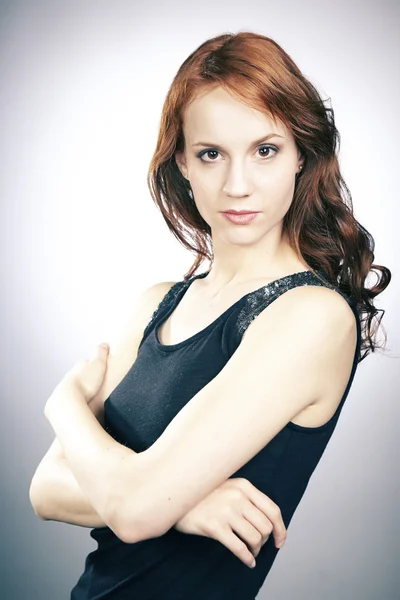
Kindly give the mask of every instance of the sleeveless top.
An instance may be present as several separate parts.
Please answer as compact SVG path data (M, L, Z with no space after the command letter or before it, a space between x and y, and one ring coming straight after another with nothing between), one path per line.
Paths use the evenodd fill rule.
M280 507L284 523L287 528L334 430L352 383L360 356L361 334L359 316L351 298L323 278L323 282L310 271L301 271L281 278L243 296L206 327L186 340L170 345L160 343L157 330L174 310L193 281L206 276L207 272L173 284L154 312L144 332L134 364L104 403L105 429L114 439L137 452L142 452L154 443L174 417L193 396L217 375L238 347L244 332L252 320L279 296L295 286L314 285L329 287L342 295L352 308L357 324L357 345L349 381L335 414L322 426L306 427L290 422L254 457L231 476L246 478ZM228 600L254 600L265 579L279 551L275 546L272 532L258 554L255 568L250 568L220 542L211 538L179 532L173 527L161 536L129 544L121 541L109 527L93 528L89 534L97 543L97 548L86 557L84 572L71 592L71 600ZM323 271L316 270L318 274L324 278Z

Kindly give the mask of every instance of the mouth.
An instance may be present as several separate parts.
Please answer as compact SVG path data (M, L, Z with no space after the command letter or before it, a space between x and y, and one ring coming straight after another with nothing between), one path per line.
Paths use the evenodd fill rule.
M245 225L252 222L257 216L258 212L242 211L241 212L235 211L224 211L222 213L224 217L232 223L238 225Z
M230 210L226 210L228 211L221 211L225 214L241 215L248 214L255 214L259 211L240 210L242 211Z

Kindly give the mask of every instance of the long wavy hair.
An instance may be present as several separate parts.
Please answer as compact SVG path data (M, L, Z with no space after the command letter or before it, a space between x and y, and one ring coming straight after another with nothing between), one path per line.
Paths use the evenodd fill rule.
M317 269L323 272L328 281L352 298L360 319L362 338L359 362L379 347L374 338L385 311L374 307L372 300L387 287L391 279L389 268L373 263L375 242L372 236L354 217L351 195L341 175L337 154L340 144L340 135L335 126L333 108L326 107L315 87L304 76L288 54L273 39L252 32L224 33L208 40L199 46L181 65L168 91L162 111L157 143L148 171L147 182L152 198L174 236L196 256L194 262L183 278L186 282L206 259L213 263L213 248L210 227L197 210L189 182L181 173L175 159L175 152L184 150L183 119L188 104L201 94L220 86L240 101L282 122L291 132L304 160L302 171L297 175L292 203L283 220L283 232L287 233L290 245L314 273ZM364 282L372 269L380 274L374 286L368 289Z

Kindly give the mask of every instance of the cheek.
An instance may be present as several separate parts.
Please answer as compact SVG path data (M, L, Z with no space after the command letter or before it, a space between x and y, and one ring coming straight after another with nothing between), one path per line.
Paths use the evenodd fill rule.
M219 179L218 180L218 175L215 171L213 174L211 168L204 171L199 172L194 169L192 169L190 180L192 188L195 191L199 194L204 194L217 188Z
M194 193L194 202L199 213L203 219L207 222L209 222L215 212L216 208L213 204L212 199L212 195L204 190L200 190L198 186L195 188L192 184L192 188Z
M290 187L291 181L291 172L287 165L281 164L283 165L270 165L269 168L261 169L256 174L256 181L258 186L267 189L274 189L278 193L282 191L284 193L286 188Z
M284 199L289 195L293 195L295 183L295 179L290 170L281 168L283 169L272 170L270 171L257 181L258 190L262 192L263 190L278 200L279 198Z
M278 177L270 178L260 187L258 189L262 198L263 209L267 215L274 215L283 217L286 213L292 203L294 191L294 184L286 173L285 177Z
M194 200L201 215L204 216L204 213L213 209L218 203L218 198L221 196L218 192L218 185L210 178L199 178L191 177L191 185L194 196Z

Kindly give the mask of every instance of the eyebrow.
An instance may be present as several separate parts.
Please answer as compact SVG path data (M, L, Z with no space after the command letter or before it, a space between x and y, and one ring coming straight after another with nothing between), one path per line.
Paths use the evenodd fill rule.
M256 140L250 144L250 147L260 144L260 143L269 139L273 137L278 137L282 138L284 137L276 133L271 133L267 135L257 140ZM222 148L222 147L216 144L209 143L203 142L197 142L194 144L192 144L192 147L203 146L209 146L217 148Z

